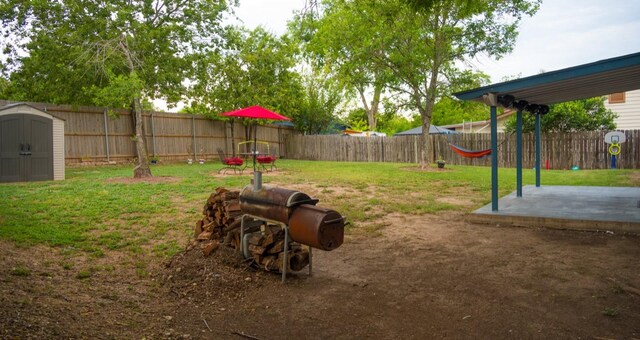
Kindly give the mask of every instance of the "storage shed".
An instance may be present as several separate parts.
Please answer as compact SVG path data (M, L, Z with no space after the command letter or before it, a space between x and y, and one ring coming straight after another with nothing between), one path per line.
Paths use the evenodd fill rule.
M0 182L36 181L51 180L63 180L65 176L64 120L53 116L30 105L23 103L10 104L0 108Z

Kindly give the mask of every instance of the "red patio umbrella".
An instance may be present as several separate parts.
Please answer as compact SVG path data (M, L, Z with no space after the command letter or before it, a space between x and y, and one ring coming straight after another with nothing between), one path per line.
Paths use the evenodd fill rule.
M221 116L232 117L237 117L258 119L273 120L292 120L287 117L266 109L262 107L258 106L252 106L245 108L220 114ZM256 170L256 155L253 151L253 167L254 173ZM257 137L257 127L254 133L254 147L256 147Z

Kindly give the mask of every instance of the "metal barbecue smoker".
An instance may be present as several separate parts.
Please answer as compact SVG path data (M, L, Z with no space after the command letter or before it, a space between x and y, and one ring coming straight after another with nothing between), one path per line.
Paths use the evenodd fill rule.
M343 243L344 235L345 217L333 210L316 206L319 201L301 192L280 188L262 186L262 172L254 171L253 185L247 185L240 194L240 208L243 214L241 218L240 237L242 254L246 258L250 257L248 241L250 234L244 232L253 226L268 223L280 226L284 231L285 236L282 266L282 282L285 282L289 261L288 257L289 243L293 241L307 246L309 251L309 276L312 272L312 248L330 251L337 248Z

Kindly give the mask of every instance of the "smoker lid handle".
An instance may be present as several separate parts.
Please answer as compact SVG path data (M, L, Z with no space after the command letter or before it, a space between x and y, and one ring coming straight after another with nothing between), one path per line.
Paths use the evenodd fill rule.
M310 204L314 205L318 203L319 201L319 199L304 199L306 200L301 200L293 202L289 205L289 207L304 204Z
M332 224L342 222L344 222L346 218L341 216L341 217L334 219L326 221L325 220L325 224Z

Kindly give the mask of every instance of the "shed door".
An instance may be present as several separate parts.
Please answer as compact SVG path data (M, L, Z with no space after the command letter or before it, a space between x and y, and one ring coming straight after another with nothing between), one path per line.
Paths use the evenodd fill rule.
M6 115L0 117L0 182L14 182L23 180L23 162L20 153L20 145L22 137L23 123L23 115Z
M53 151L52 120L40 116L24 114L14 114L12 115L0 116L0 182L53 180Z

